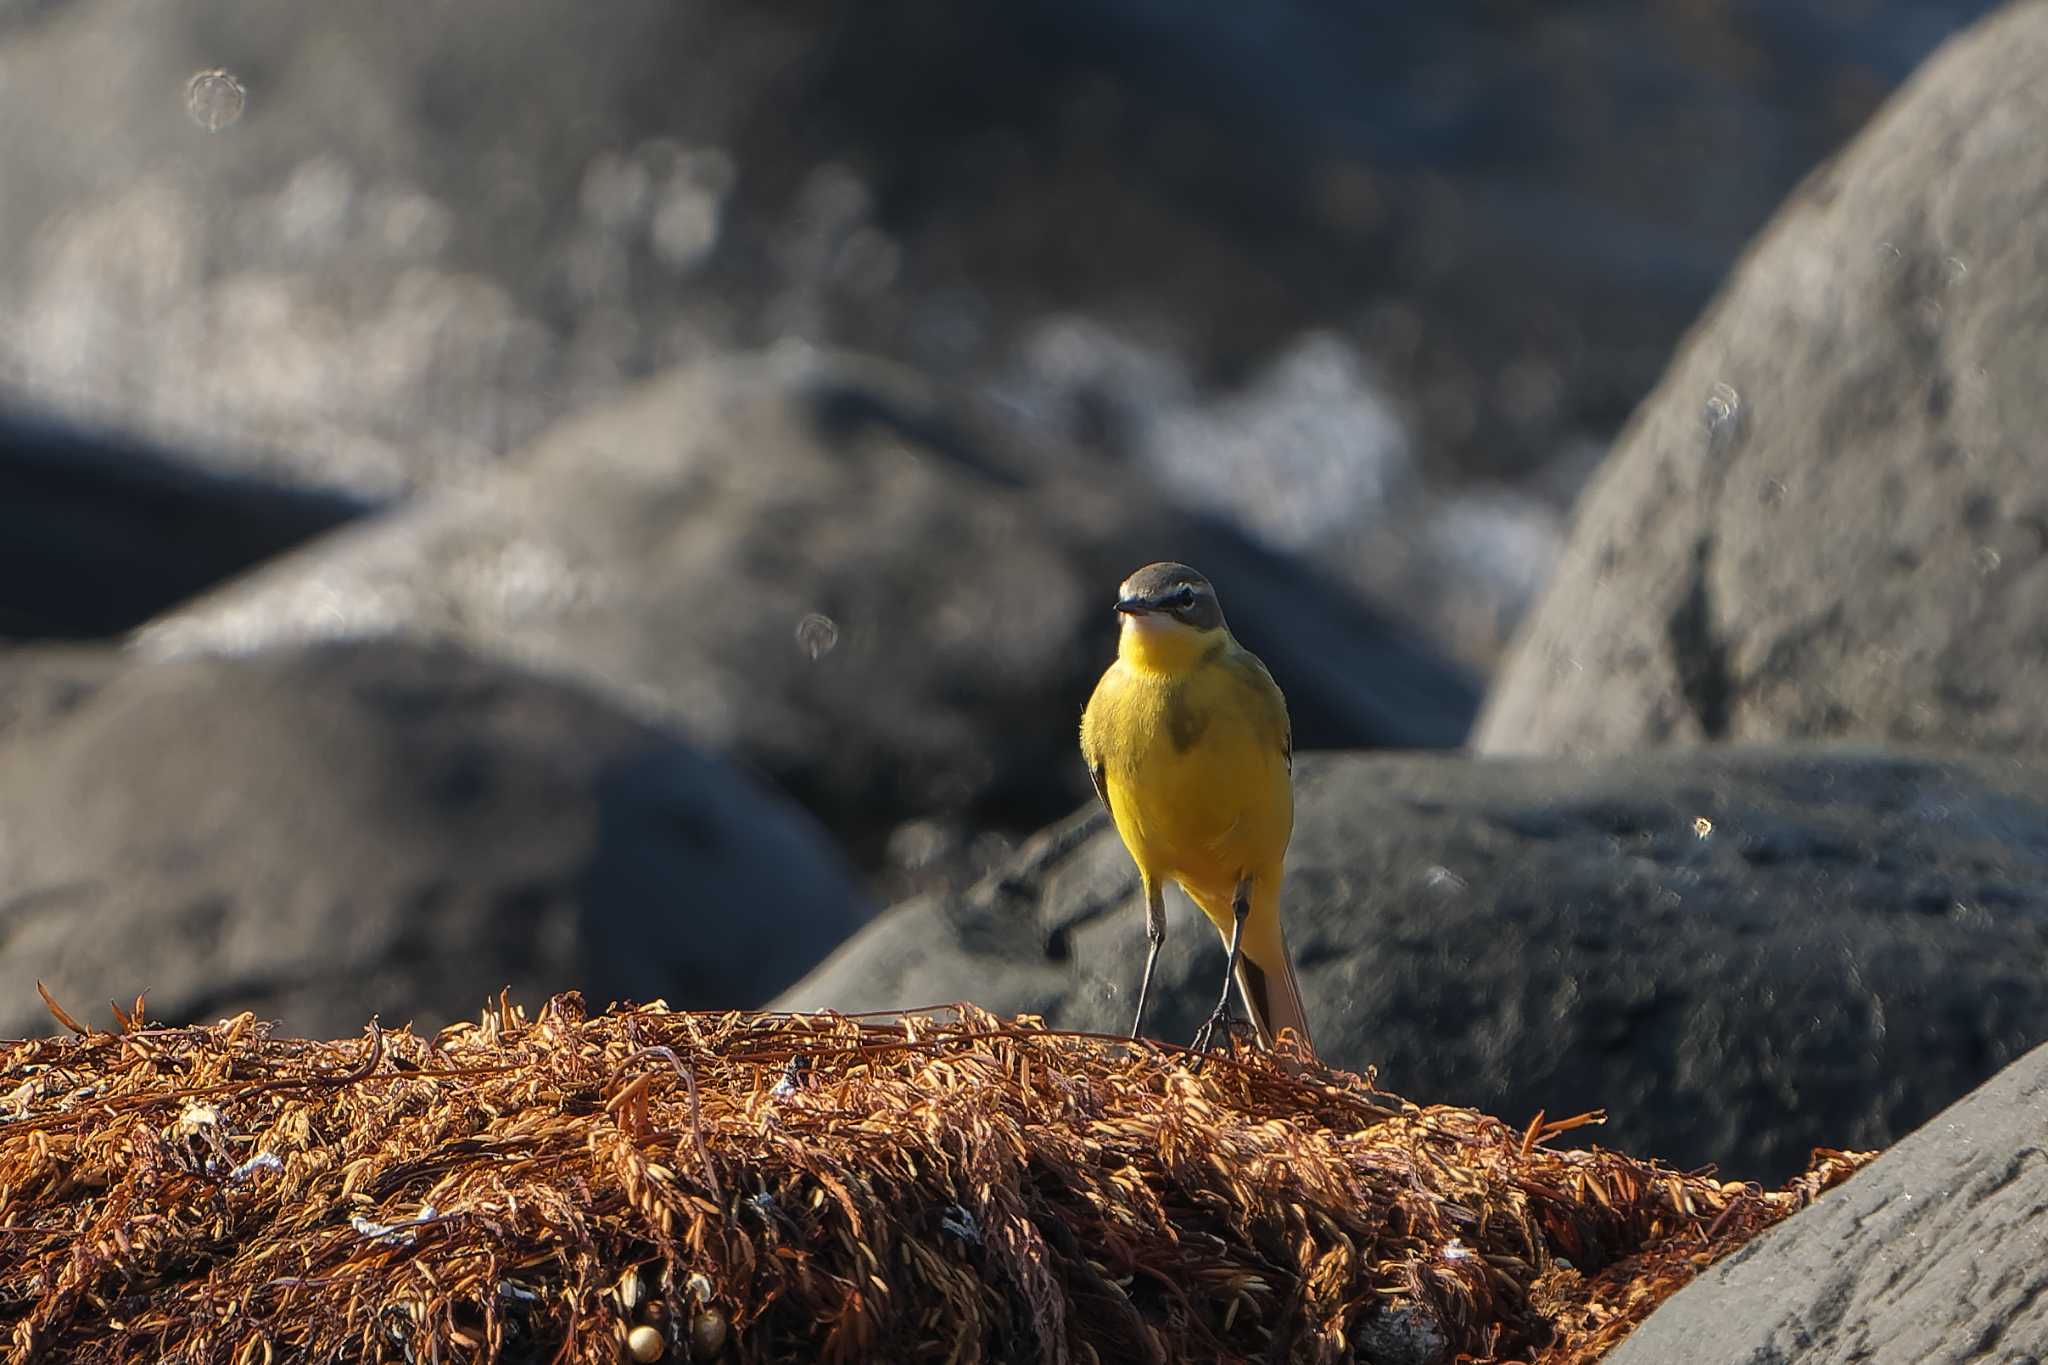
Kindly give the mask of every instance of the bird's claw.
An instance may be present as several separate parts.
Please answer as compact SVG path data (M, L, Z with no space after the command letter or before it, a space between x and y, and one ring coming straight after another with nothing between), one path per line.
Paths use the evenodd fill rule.
M1190 1045L1191 1050L1199 1055L1208 1053L1219 1042L1227 1049L1231 1045L1235 1022L1231 1012L1226 1006L1217 1008L1198 1029Z

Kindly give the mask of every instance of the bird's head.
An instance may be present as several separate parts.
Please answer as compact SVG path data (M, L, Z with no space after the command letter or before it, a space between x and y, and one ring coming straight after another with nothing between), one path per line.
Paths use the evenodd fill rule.
M1122 617L1120 652L1124 657L1167 667L1206 648L1226 627L1215 590L1202 574L1183 564L1159 561L1138 570L1121 583L1115 609Z

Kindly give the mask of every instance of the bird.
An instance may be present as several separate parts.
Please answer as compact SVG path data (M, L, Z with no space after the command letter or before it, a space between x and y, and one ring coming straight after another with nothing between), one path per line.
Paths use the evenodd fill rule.
M1270 1050L1284 1028L1313 1056L1311 1035L1279 914L1284 857L1293 832L1292 735L1285 697L1262 662L1233 638L1210 580L1188 565L1164 560L1139 568L1120 584L1114 610L1120 618L1117 657L1102 674L1083 711L1079 743L1094 788L1138 870L1145 904L1148 945L1131 1037L1141 1035L1156 962L1166 934L1163 885L1175 881L1212 922L1225 944L1226 963L1221 997L1192 1044L1199 1053L1230 1029L1230 991L1234 979L1259 1043Z

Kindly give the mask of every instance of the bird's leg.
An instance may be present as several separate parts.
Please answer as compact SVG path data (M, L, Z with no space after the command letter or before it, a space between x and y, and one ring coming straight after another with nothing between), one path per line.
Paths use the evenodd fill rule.
M1131 1036L1134 1040L1140 1036L1157 957L1166 936L1166 923L1162 885L1148 877L1143 879L1146 902L1146 935L1149 945L1144 967Z
M1240 957L1242 931L1249 913L1249 877L1240 877L1233 898L1233 926L1228 948L1222 990L1216 1008L1198 1031L1191 1045L1196 1052L1207 1052L1219 1031L1226 1043L1229 1039L1231 1022L1230 995Z

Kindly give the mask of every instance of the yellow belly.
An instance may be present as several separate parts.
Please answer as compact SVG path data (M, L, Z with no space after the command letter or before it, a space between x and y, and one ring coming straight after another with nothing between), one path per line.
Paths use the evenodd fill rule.
M1246 875L1276 886L1294 820L1285 741L1284 703L1233 669L1201 665L1176 678L1116 664L1104 675L1084 719L1084 744L1101 758L1112 815L1122 838L1143 873L1151 880L1172 879L1193 893L1228 899L1238 880Z

